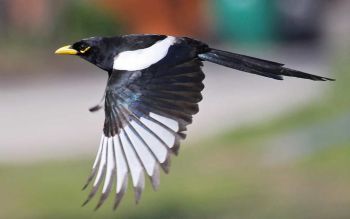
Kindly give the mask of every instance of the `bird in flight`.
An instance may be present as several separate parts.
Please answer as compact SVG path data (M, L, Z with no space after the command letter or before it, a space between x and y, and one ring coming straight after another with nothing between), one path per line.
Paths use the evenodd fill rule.
M91 112L104 108L105 116L103 131L96 158L84 189L93 181L92 188L84 204L89 203L102 185L102 193L96 208L100 208L111 192L115 183L115 194L114 209L116 209L122 199L127 188L129 173L131 178L137 204L140 199L145 183L145 174L149 177L152 185L156 191L160 182L159 178L160 168L168 174L171 154L177 155L180 143L186 136L186 126L192 123L192 116L199 111L198 104L202 99L202 95L204 74L202 70L203 60L242 71L278 80L283 80L283 76L295 77L317 81L332 81L333 79L310 74L284 67L283 64L239 54L215 49L200 41L186 37L178 37L163 35L141 34L133 34L113 37L93 37L81 40L70 45L59 48L55 53L59 54L76 55L108 72L108 80L103 99L100 104L90 108Z

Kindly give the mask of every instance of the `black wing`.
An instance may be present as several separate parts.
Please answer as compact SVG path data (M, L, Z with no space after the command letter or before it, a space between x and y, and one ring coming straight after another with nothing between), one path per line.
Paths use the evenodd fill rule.
M99 151L87 184L95 178L92 190L86 203L95 195L104 177L104 183L100 200L97 207L101 206L110 192L116 175L116 196L114 208L117 207L125 192L127 187L128 174L130 173L134 189L136 202L138 202L144 187L144 170L150 179L155 190L159 185L159 166L167 173L169 169L170 159L170 153L177 154L179 149L180 140L185 138L186 126L192 122L192 116L198 112L198 103L202 98L201 92L204 87L203 83L204 75L201 69L202 63L196 56L195 48L180 42L170 48L167 56L157 63L145 69L138 71L113 71L108 81L105 100L105 120L102 138Z

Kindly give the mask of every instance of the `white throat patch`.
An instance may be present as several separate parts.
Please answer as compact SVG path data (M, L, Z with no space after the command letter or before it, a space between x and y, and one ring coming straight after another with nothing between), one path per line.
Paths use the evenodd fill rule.
M171 45L175 44L176 38L171 36L169 36L164 39L157 42L151 46L147 48L137 50L129 51L125 51L118 54L114 59L113 69L118 70L125 70L130 71L141 70L147 68L153 64L158 62L166 56Z

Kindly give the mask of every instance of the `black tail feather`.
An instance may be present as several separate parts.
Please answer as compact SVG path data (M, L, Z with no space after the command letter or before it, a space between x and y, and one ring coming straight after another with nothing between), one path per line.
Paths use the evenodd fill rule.
M318 81L334 81L334 79L319 76L310 74L295 70L283 67L284 64L279 63L261 59L243 55L214 49L212 49L208 52L204 53L198 55L202 60L211 62L231 68L246 72L255 74L271 78L278 80L283 80L283 76L295 77L300 78L308 79Z

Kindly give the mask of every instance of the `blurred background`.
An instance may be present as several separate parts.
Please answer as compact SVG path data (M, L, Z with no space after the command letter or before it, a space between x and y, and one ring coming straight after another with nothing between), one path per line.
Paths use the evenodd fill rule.
M16 219L87 218L169 218L276 219L284 218L350 219L350 74L350 1L344 0L160 0L75 0L0 0L0 195L0 218ZM337 78L337 82L316 82L291 78L277 81L205 63L204 69L206 73L204 98L200 105L201 110L195 117L180 151L180 156L174 157L170 174L161 176L161 187L156 193L147 185L140 204L135 206L131 188L116 213L111 210L113 197L98 212L93 211L94 203L79 207L89 192L80 190L88 174L97 150L104 117L103 112L90 114L87 109L96 104L102 96L108 74L75 57L56 57L53 53L59 47L89 36L125 34L129 33L157 33L193 37L209 43L213 47L285 63L288 67L328 77Z

